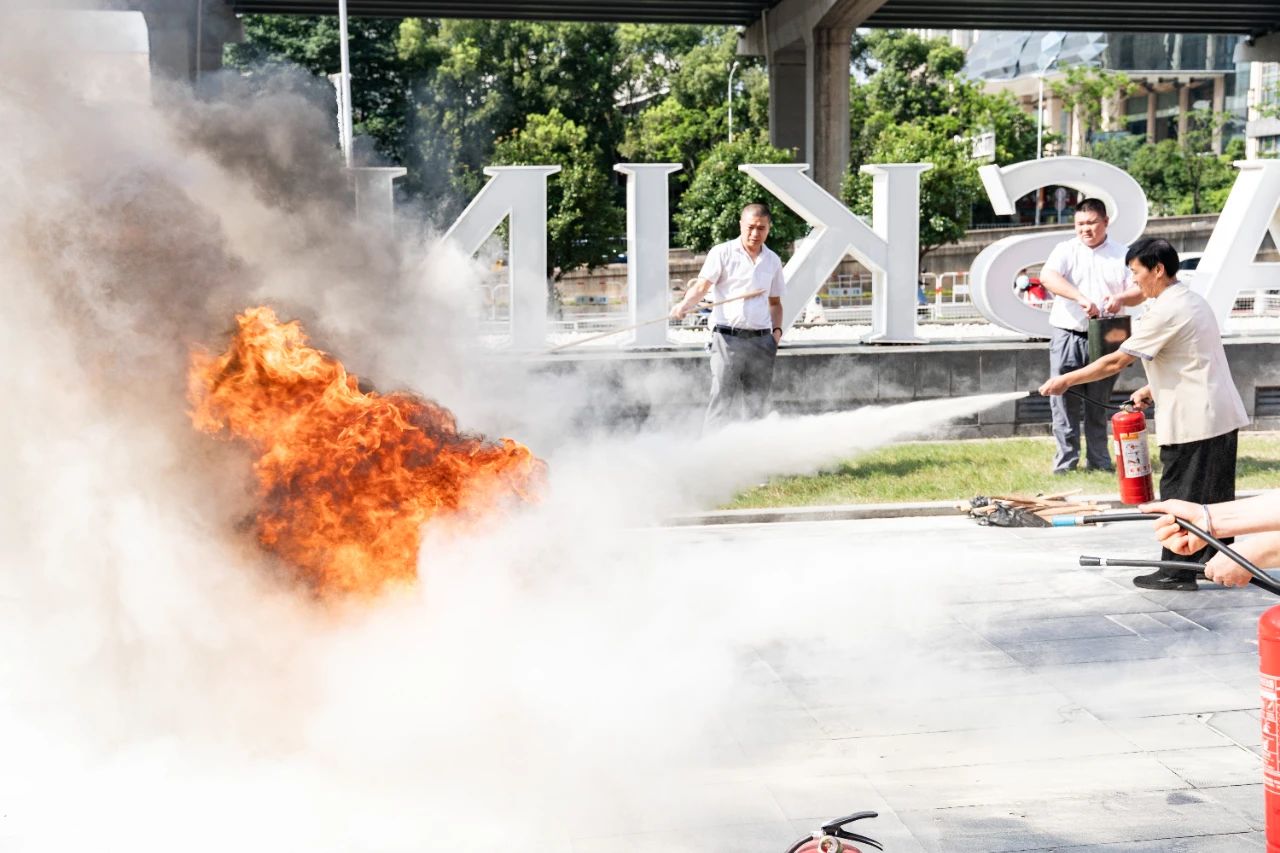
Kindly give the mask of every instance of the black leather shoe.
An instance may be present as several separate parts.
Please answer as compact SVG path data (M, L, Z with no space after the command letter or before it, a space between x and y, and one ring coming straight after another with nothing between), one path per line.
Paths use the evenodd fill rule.
M1198 591L1198 585L1195 579L1184 579L1168 576L1159 571L1133 578L1133 584L1139 588L1149 590L1184 591Z

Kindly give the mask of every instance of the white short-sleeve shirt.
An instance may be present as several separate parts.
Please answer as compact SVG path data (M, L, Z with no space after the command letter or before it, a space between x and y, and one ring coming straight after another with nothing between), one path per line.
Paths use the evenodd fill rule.
M1120 350L1143 361L1157 410L1156 427L1158 445L1181 444L1215 437L1247 425L1249 420L1231 375L1215 314L1206 301L1181 283L1173 282L1157 298L1148 301L1148 310L1137 322L1133 335L1121 345Z
M761 295L717 306L712 309L711 324L748 329L770 329L772 324L767 297L782 297L786 289L782 263L778 255L766 246L762 246L758 255L753 260L742 244L739 237L713 247L709 252L697 278L712 282L711 298L716 302L755 290L765 291Z
M1078 237L1057 244L1041 269L1057 272L1101 308L1103 300L1110 295L1119 295L1131 285L1131 274L1124 261L1126 248L1108 238L1095 248L1088 248ZM1056 295L1050 311L1049 323L1055 327L1084 333L1088 328L1088 316L1078 303ZM1123 308L1114 316L1121 316L1128 312Z

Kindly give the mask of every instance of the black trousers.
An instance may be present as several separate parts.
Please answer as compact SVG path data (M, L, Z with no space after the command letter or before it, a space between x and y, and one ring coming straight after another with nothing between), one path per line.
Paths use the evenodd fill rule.
M1209 504L1234 500L1238 431L1234 430L1226 434L1199 441L1160 446L1159 454L1163 469L1159 485L1160 499L1180 499L1200 504ZM1161 559L1199 563L1207 562L1217 551L1207 546L1193 555L1185 556L1163 549ZM1163 575L1191 580L1196 572L1193 568L1186 571L1162 569ZM1233 539L1223 538L1223 543L1230 544Z

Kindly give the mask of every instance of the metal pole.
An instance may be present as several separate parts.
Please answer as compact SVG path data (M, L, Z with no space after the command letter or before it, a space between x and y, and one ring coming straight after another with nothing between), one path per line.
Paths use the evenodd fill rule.
M1044 75L1042 71L1038 76L1037 140L1037 149L1036 160L1042 159L1043 126L1044 122ZM1036 189L1035 222L1037 226L1041 224L1042 188Z
M201 79L201 71L203 48L203 10L204 0L198 0L196 12L195 64L194 71L194 77L198 93Z
M728 140L731 144L733 140L733 114L732 110L733 92L733 76L739 66L739 62L735 61L730 66L727 89L728 113Z
M340 48L342 104L341 122L342 144L346 167L350 168L353 162L352 141L353 136L352 117L350 60L348 46L348 27L347 0L339 0Z
M1037 121L1037 149L1036 159L1041 159L1042 155L1043 128L1044 112L1044 78L1042 74L1038 76L1038 98Z

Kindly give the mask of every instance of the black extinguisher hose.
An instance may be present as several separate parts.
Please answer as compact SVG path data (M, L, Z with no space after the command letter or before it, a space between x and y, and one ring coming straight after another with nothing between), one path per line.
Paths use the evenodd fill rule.
M1080 392L1068 388L1064 393L1069 394L1080 399L1093 406L1112 411L1126 411L1125 406L1117 406L1095 400Z
M1067 388L1064 393L1078 398L1090 405L1112 411L1121 411L1125 410L1125 406L1118 406L1098 401L1093 399L1082 393L1071 388ZM1033 396L1044 396L1039 394L1038 390L1033 390L1027 393ZM1132 405L1130 402L1124 405Z
M1280 595L1280 584L1252 562L1214 536L1188 521L1175 517L1173 518L1180 527L1200 538L1243 568L1251 575L1250 583L1276 595ZM1080 557L1081 565L1097 565L1171 568L1204 570L1204 564L1173 561L1124 561L1120 559L1088 557ZM1165 516L1161 514L1136 512L1107 514L1079 517L1078 524L1093 524L1117 521L1155 520Z

